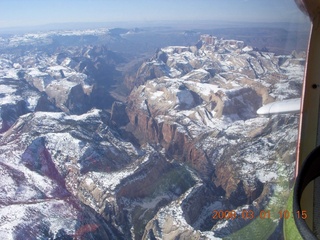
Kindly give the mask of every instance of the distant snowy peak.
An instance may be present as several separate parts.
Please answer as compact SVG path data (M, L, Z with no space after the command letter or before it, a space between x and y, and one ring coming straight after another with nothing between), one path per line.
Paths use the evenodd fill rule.
M130 34L137 34L144 31L142 29L136 28L129 29L125 28L93 28L95 29L90 29L76 30L78 29L70 30L59 30L45 31L23 34L16 34L8 37L2 36L0 38L0 48L17 47L27 45L42 45L53 44L58 38L73 37L81 37L79 38L88 37L107 36L116 38ZM81 42L81 38L79 41Z

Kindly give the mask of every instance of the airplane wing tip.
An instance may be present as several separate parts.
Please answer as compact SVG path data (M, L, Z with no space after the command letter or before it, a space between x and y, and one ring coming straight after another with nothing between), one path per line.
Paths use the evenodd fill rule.
M286 113L299 113L300 111L300 98L296 98L298 99L290 99L277 102L270 103L263 106L258 109L256 113L259 115L277 114Z

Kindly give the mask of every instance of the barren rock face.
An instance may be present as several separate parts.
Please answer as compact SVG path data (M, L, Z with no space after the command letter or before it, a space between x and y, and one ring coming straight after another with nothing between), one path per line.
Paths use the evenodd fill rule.
M125 110L126 106L126 105L120 102L114 102L112 106L111 114L110 118L111 122L118 126L125 126L129 121L128 117Z

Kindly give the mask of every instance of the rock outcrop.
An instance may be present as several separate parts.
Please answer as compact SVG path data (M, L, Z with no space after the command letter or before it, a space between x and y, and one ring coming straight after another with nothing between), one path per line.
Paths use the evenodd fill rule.
M291 137L287 139L282 133L296 129L297 120L295 116L274 117L270 119L257 117L256 110L263 104L273 100L300 96L303 60L294 61L295 56L287 56L285 60L271 53L258 52L238 41L217 39L207 36L195 47L170 47L159 50L153 59L141 66L137 83L142 85L135 88L128 97L127 112L130 122L128 127L142 143L146 142L162 146L168 158L188 165L195 170L204 183L204 189L214 189L221 194L219 199L214 193L208 194L207 205L214 204L221 209L240 209L248 205L257 213L266 207L270 198L275 194L269 183L276 180L280 173L276 169L278 159L288 158L292 160L279 164L293 172L294 154L288 154L295 144ZM144 238L148 239L151 235L162 239L164 233L171 237L180 237L189 231L189 225L203 231L210 230L217 222L206 223L210 218L210 214L202 215L206 208L204 202L195 208L185 207L183 215L178 215L186 221L185 227L177 231L166 224L173 217L162 208L146 227ZM238 220L227 226L234 231L246 225L245 221ZM271 136L281 136L283 144L277 145L270 140ZM229 234L214 227L221 238ZM183 201L191 203L192 193ZM301 69L300 73L294 76L295 69ZM177 200L171 205L180 206ZM280 148L285 148L287 152L283 153ZM197 238L199 232L192 236ZM286 89L282 86L293 86ZM286 121L285 126L280 123ZM291 132L296 136L297 132Z

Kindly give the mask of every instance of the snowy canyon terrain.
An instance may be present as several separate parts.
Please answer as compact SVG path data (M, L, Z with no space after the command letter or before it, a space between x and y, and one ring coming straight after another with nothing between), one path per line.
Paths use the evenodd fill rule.
M132 51L124 54L111 48L117 44L129 47L130 43L138 48L144 48L131 42L141 34L149 34L140 29L102 29L86 31L65 31L36 34L13 35L0 38L0 179L0 232L4 239L196 239L244 238L250 234L259 234L265 238L281 235L281 222L275 214L284 208L293 178L298 115L259 116L255 113L261 105L278 100L300 97L305 60L305 53L277 54L248 45L244 41L223 39L205 34L183 33L181 39L190 45L161 46L147 57L153 46L136 58ZM239 213L243 210L252 210L257 217L262 210L271 210L271 219L212 219L213 210L233 210ZM100 43L105 41L109 47Z

